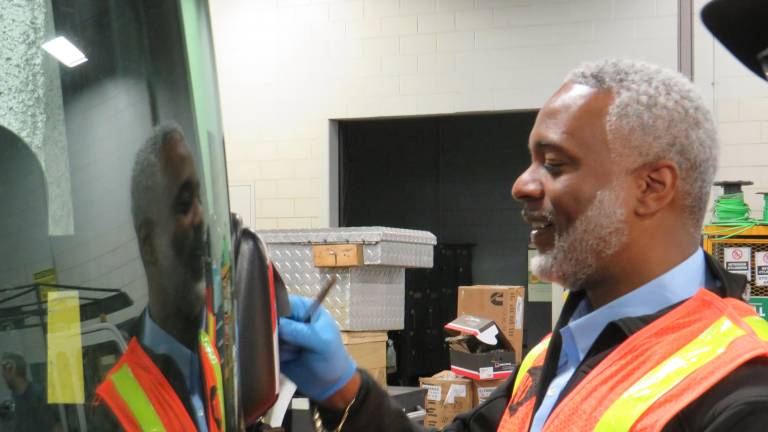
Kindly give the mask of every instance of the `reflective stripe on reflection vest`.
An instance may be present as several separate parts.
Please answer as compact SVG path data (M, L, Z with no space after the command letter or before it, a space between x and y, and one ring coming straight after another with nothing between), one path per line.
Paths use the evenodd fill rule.
M768 321L758 316L748 317L743 319L752 329L758 337L764 341L768 341Z
M747 333L728 319L724 317L718 320L692 341L653 369L622 394L601 417L595 429L596 432L608 432L628 430L652 404L673 387L724 352L728 346L738 337Z
M534 373L534 369L540 369L544 362L551 335L547 336L528 353L524 358L516 375L511 397L505 410L498 428L497 432L518 432L528 428L532 415L535 402L535 388L539 373Z
M218 430L224 430L225 421L222 376L218 355L209 340L208 335L204 332L200 332L200 341L201 361L204 371L206 386L206 398L209 408L209 420L208 422L210 430L212 424L216 426ZM215 395L211 394L211 388L210 381L215 381ZM210 399L215 396L215 400ZM203 357L207 358L207 362ZM211 430L208 432L215 432Z
M527 374L537 357L545 353L548 347L551 336L551 334L547 336L532 349L524 358L516 375L513 390L513 394L519 387L519 385L525 375Z
M758 316L750 306L739 300L721 297L703 288L695 295L632 335L609 353L556 405L543 427L543 432L582 431L660 431L676 415L744 363L759 358L768 359L768 323ZM507 409L504 413L498 430L505 432L528 431L536 400L535 380L542 372L532 370L542 364L547 355L545 346L538 355L528 355L521 365Z
M729 298L722 298L703 288L695 295L633 334L612 351L556 406L544 425L543 431L560 431L574 428L578 430L625 431L660 431L675 416L743 364L753 359L768 358L768 345L756 335L748 319L756 316L754 309L742 301Z
M155 431L197 430L197 426L176 392L134 336L129 343L126 351L108 374L106 379L96 388L97 402L104 401L124 428L130 431L134 430ZM199 337L198 354L203 372L203 387L207 416L206 421L209 432L218 432L225 429L224 402L221 367L218 354L210 342L206 333L202 330Z
M196 426L176 392L156 365L143 349L135 337L130 340L126 350L104 380L96 389L97 403L103 401L110 409L123 428L129 431L140 430L197 430ZM154 428L158 418L162 425L161 429Z
M154 408L140 384L136 379L128 365L124 364L110 376L115 389L130 410L133 417L143 431L165 431L165 428L157 412Z

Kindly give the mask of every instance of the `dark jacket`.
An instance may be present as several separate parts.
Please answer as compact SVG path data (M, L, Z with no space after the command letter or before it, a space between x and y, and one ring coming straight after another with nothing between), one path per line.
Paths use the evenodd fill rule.
M664 428L663 432L687 432L691 431L724 432L768 431L768 361L754 360L740 367L705 393L671 420ZM362 385L344 426L343 431L389 432L396 431L419 431L425 429L412 423L371 377L363 372ZM586 375L603 359L630 336L665 314L678 305L674 305L651 315L624 318L609 323L596 340L584 360L561 393L558 403L583 380ZM467 431L480 432L495 432L510 397L514 380L513 376L496 389L486 402L473 410L458 416L443 430L453 432ZM707 267L719 285L713 291L722 297L742 298L746 282L744 276L728 273L713 257L707 256ZM537 389L537 407L556 373L561 343L559 332L554 330ZM567 324L576 307L584 296L583 292L569 295L555 329L560 328ZM321 410L321 416L328 427L335 425L339 418L337 413Z

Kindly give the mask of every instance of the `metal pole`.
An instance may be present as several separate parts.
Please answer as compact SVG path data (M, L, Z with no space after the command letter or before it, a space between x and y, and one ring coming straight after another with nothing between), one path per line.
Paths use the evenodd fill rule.
M693 0L678 0L678 70L692 81L694 77L693 62Z

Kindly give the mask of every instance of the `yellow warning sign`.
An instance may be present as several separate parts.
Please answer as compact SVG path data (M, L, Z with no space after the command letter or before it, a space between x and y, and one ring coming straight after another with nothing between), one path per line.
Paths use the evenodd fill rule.
M80 327L80 305L78 292L72 290L48 291L47 356L47 389L48 403L61 403L80 404L84 403L84 383L81 334Z

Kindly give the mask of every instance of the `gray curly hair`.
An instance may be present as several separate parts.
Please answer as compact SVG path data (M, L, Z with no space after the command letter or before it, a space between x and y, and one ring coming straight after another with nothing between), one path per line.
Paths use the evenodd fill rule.
M131 185L131 209L134 226L137 234L141 222L152 214L157 203L156 197L163 183L163 176L160 159L161 147L174 138L184 140L184 135L180 127L174 123L165 123L155 127L151 135L136 154L132 172Z
M608 59L582 64L567 75L566 81L612 92L614 100L607 113L606 124L610 153L620 168L631 169L646 163L669 159L678 165L680 172L678 191L683 196L689 218L698 232L705 217L710 189L716 171L719 152L717 134L711 114L693 85L687 78L677 72L640 61L620 59Z

